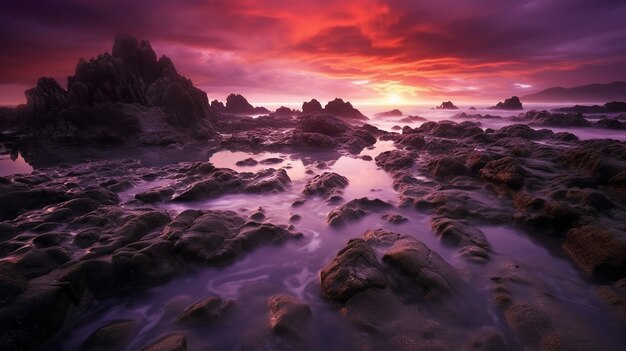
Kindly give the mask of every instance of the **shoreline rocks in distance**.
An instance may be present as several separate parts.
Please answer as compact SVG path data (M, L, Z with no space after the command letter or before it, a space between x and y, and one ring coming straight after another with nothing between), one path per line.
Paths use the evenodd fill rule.
M504 102L498 102L495 106L488 108L490 109L507 110L523 110L523 106L518 96L513 96L512 97L504 100Z
M443 101L440 106L435 107L435 109L454 110L458 109L458 107L454 105L451 101Z

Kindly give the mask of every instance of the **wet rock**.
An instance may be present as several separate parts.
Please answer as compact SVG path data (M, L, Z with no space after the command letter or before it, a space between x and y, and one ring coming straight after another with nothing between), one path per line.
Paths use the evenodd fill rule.
M24 276L14 264L9 262L0 262L0 304L3 304L9 301L14 297L25 290L27 285L27 282Z
M458 107L454 105L451 101L444 101L446 102L442 102L441 105L437 106L436 109L450 109L454 110L459 108Z
M60 264L42 250L38 250L34 249L25 254L21 259L17 261L17 266L24 275L29 278L37 277L48 273L57 268Z
M307 346L312 340L311 330L312 326L312 316L310 307L292 296L284 294L272 296L269 300L268 304L270 315L270 326L273 332L285 339L290 343L300 346L299 349Z
M106 260L86 260L73 265L67 269L59 279L60 283L68 283L71 290L71 295L77 300L88 303L94 298L101 297L114 291L118 286L117 273L113 264L107 261Z
M184 334L174 333L175 334L170 334L163 337L158 340L145 348L141 351L187 351L187 342L186 338Z
M626 130L626 123L623 122L615 118L605 118L598 120L596 123L592 124L596 127L611 129L618 130Z
M519 165L519 161L510 157L506 157L488 162L479 172L481 178L495 182L504 184L514 189L518 189L522 187L529 174L524 168Z
M484 351L493 351L504 350L508 348L503 336L497 329L493 328L484 328L474 335L472 337L468 342L467 349L471 350Z
M603 139L597 139L593 140L587 140L579 142L576 146L565 151L558 157L561 164L580 173L592 176L602 184L606 184L611 179L619 174L626 168L626 144L615 140Z
M297 222L301 220L303 218L300 215L296 214L292 215L291 215L289 219L290 222Z
M574 228L567 233L563 246L566 252L584 269L589 273L594 275L607 277L613 279L618 279L626 277L626 236L623 228L614 228L597 225L589 225L578 228Z
M483 232L479 229L470 225L465 221L455 220L443 217L433 217L431 220L431 226L444 243L453 246L459 247L472 246L476 246L485 250L490 250L490 246Z
M510 98L506 99L502 102L497 103L495 107L490 107L490 109L511 110L523 110L523 108L522 104L520 100L517 96L513 96Z
M137 193L135 196L136 199L142 201L146 203L154 203L163 202L171 199L176 190L171 187L159 187L157 188L153 188L147 191L141 193Z
M54 285L37 285L33 284L23 292L12 300L11 304L0 307L0 340L2 340L2 348L6 350L20 350L33 349L54 336L62 327L73 305L62 287Z
M532 125L560 127L588 127L592 125L589 121L584 118L581 114L555 114L544 111L530 111L519 117L521 119L527 121Z
M54 204L69 200L69 195L62 191L47 188L21 189L20 190L11 188L7 189L0 188L0 220L8 219L12 219L18 215L28 210L38 209L48 205Z
M285 169L273 170L275 169L269 169L257 172L254 177L249 180L247 185L243 187L242 191L248 193L253 193L257 194L260 193L281 192L286 191L291 182L291 181Z
M413 166L416 158L412 153L405 152L397 150L392 150L390 151L386 151L382 153L375 157L376 164L388 172L403 169L409 168Z
M236 162L236 165L241 167L248 166L256 166L258 163L255 159L251 158L247 158L243 160L241 160Z
M176 318L177 322L185 324L210 324L218 322L224 319L232 310L234 306L234 302L231 300L226 300L219 297L211 297L206 299L199 301L188 307Z
M592 114L609 113L626 112L626 102L613 102L608 102L601 106L599 105L583 106L585 105L576 105L572 107L567 107L554 109L553 111L567 113L577 113Z
M61 233L47 233L36 236L33 240L33 244L38 248L42 248L58 246L68 241L71 236L67 234Z
M328 213L326 221L332 226L340 226L348 222L357 220L365 216L369 213L383 210L393 207L390 204L378 199L360 198L350 201L339 208L335 209Z
M601 286L596 289L596 291L601 300L602 300L608 305L612 308L614 314L626 322L626 279L621 279L612 286L606 285Z
M320 276L323 294L326 298L340 300L346 300L358 293L368 288L373 287L384 288L388 282L387 277L383 268L376 258L376 254L372 248L362 239L352 239L337 255L331 262L322 269Z
M430 172L434 177L439 178L446 178L465 175L467 174L467 170L463 162L457 158L449 156L441 156L433 159L429 161L428 166Z
M290 206L295 208L303 206L306 202L306 200L296 200L298 201L294 201Z
M312 115L301 118L298 125L294 131L294 133L317 133L332 137L336 137L344 135L347 132L352 129L347 123L336 117L329 115Z
M87 228L76 233L73 240L73 244L81 248L85 248L89 247L93 244L99 240L102 230L99 228Z
M397 145L403 146L412 149L419 150L423 148L426 144L426 142L423 136L415 134L408 134L410 135L403 136L399 138L396 142Z
M432 121L423 123L417 130L418 132L427 133L431 135L443 138L447 138L456 139L469 137L483 133L483 130L475 123L467 121L461 123L457 123L452 121L444 120L445 121L433 122ZM408 134L404 131L403 129L403 134Z
M83 350L94 351L104 351L119 348L123 348L128 340L132 336L137 325L137 321L133 320L114 320L100 327L92 333L83 345Z
M460 280L453 268L436 253L432 251L423 243L411 237L389 232L382 230L365 232L364 237L369 241L383 242L387 248L383 255L382 260L391 270L400 283L409 287L401 289L429 300L436 300L452 293L454 287ZM391 240L391 245L386 241Z
M381 216L381 220L382 219L392 224L401 224L407 222L409 219L401 215L397 214L385 214Z
M399 120L400 122L405 123L410 123L427 121L427 119L423 117L417 116L408 116Z
M304 187L303 194L308 195L318 195L324 197L328 197L331 195L339 193L343 189L348 186L349 182L347 178L333 172L324 172L324 173L317 175L311 179L308 180Z
M263 165L270 165L282 163L284 160L284 159L276 157L271 157L273 158L268 158L260 161L259 163Z
M261 211L256 211L250 215L250 218L253 220L258 221L262 221L266 218L265 214Z

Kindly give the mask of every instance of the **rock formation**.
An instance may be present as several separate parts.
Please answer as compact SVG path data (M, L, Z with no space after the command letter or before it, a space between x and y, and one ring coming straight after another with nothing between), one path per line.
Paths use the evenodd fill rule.
M454 105L451 101L444 101L446 102L442 102L441 105L437 106L436 109L454 109L452 110L458 109L458 107Z
M101 135L101 140L114 141L123 141L145 130L153 131L157 128L165 131L172 127L206 137L211 134L213 121L206 94L194 86L190 80L178 74L171 60L163 55L158 61L155 53L147 41L139 41L130 35L118 35L115 39L111 54L105 53L89 60L80 59L73 76L68 77L67 89L63 89L53 78L41 78L36 87L26 91L27 102L26 107L27 112L26 123L30 131L34 129L49 133L54 130L57 134L52 139L63 137L67 139L86 141L95 134ZM159 115L158 127L144 118L140 118L140 114L156 107L153 113ZM59 135L59 125L63 128L63 136Z
M506 98L504 102L499 102L496 106L490 107L490 109L511 110L523 110L522 104L520 100L517 96L510 97L512 98L507 99Z

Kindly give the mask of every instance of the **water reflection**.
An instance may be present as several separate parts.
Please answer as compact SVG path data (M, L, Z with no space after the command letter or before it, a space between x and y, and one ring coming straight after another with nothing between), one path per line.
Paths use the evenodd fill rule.
M22 155L18 152L13 152L9 154L0 155L0 176L4 176L8 175L17 174L29 173L33 171L33 168L23 159Z

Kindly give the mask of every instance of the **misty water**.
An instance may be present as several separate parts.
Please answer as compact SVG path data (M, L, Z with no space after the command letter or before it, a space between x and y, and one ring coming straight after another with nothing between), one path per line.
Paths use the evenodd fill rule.
M364 150L358 156L345 156L332 152L301 153L263 152L253 153L223 150L211 154L207 159L217 167L233 169L238 172L255 172L268 168L284 168L292 181L288 192L257 195L242 194L226 195L206 201L165 203L156 205L176 214L188 209L219 210L232 210L245 217L261 208L267 221L276 224L292 224L305 238L282 245L258 248L228 267L199 269L152 289L127 293L100 301L44 349L57 350L78 350L91 333L109 321L133 319L139 323L138 331L124 350L135 350L168 333L182 329L173 321L180 312L193 303L211 296L233 299L238 306L225 324L199 329L187 334L189 349L274 349L273 340L263 339L268 327L267 301L273 294L286 293L295 296L311 307L320 349L354 349L360 334L341 314L338 308L321 297L319 273L352 238L360 237L366 230L381 228L415 237L436 252L462 274L469 284L464 303L476 306L478 313L464 315L453 328L485 326L497 328L507 338L512 338L494 304L489 279L495 267L511 259L528 267L549 287L549 293L560 301L581 320L586 321L597 337L611 345L620 345L622 335L621 325L598 298L594 290L596 286L555 247L545 240L535 240L532 233L524 233L512 226L481 227L493 249L492 260L479 264L462 259L454 248L443 245L429 226L429 213L395 207L390 210L372 214L358 221L340 228L331 227L326 222L326 214L340 205L328 203L318 197L303 197L302 190L306 181L317 173L332 171L347 177L350 183L341 195L346 202L360 197L377 198L397 206L398 195L392 188L392 179L372 161L363 160L363 156L375 157L382 152L395 149L392 141L378 141L374 147ZM520 112L492 111L478 105L476 111L465 108L452 111L420 106L402 108L403 114L419 116L435 121L447 119L458 113L514 116ZM555 131L569 131L581 139L604 138L626 140L625 132L595 128L549 128ZM0 159L0 176L33 171L18 153L16 158L4 154ZM173 179L158 179L143 182L119 194L123 202L133 201L135 194L172 183ZM401 123L397 117L371 119L367 122L390 132L395 125L417 127L424 122ZM237 162L248 158L260 161L272 158L282 158L282 163L238 166ZM409 219L404 224L391 224L380 217L387 213L399 214ZM498 129L512 122L505 120L480 120L481 127ZM363 110L368 115L387 110L381 107ZM558 106L527 106L527 109L551 109ZM306 199L302 206L292 207L294 201ZM427 182L429 177L416 175L416 179ZM300 215L300 220L289 222L292 215ZM427 311L436 320L438 311Z
M454 248L443 245L430 228L429 213L397 208L373 214L341 228L334 228L325 223L326 214L339 205L327 203L318 197L308 197L302 206L292 207L293 201L305 199L301 193L306 181L313 176L306 169L336 172L348 178L350 183L343 193L345 201L361 197L378 198L397 205L398 195L391 187L391 178L373 162L360 159L364 155L375 156L394 147L391 142L379 141L375 146L354 157L338 156L334 153L292 154L273 152L256 153L219 151L208 159L216 166L231 168L239 172L256 171L270 167L285 169L292 180L289 192L257 195L226 195L212 200L182 203L167 203L158 205L177 214L188 209L205 209L233 210L245 217L260 207L271 223L289 223L290 216L297 214L302 217L292 225L305 236L302 240L289 242L285 245L258 248L228 267L199 269L155 288L101 300L46 348L64 350L79 349L91 333L108 321L133 319L138 322L137 332L124 350L135 350L170 332L186 330L189 348L193 350L214 349L244 350L251 349L275 349L277 340L266 339L268 328L267 300L274 294L285 293L295 296L311 307L320 349L339 350L355 349L361 333L343 317L337 307L322 298L320 291L319 272L350 239L361 236L366 230L382 228L412 236L423 242L459 271L469 284L462 303L475 307L477 313L465 314L450 328L459 328L483 326L497 328L508 338L512 338L494 304L489 279L495 266L512 259L530 268L550 288L549 293L561 301L582 320L587 321L597 337L611 345L619 345L621 337L620 325L598 299L594 291L594 285L566 258L544 240L540 242L534 240L531 233L523 233L513 227L501 226L481 227L493 248L492 260L479 264L462 259ZM181 310L198 301L212 296L233 299L237 306L225 323L194 329L183 329L173 321ZM123 201L132 201L134 194L156 186L168 185L168 180L147 181L119 195ZM270 158L283 158L283 162L271 165L237 166L236 162L251 157L258 161ZM391 224L381 218L384 213L401 214L410 220L398 225ZM438 311L425 308L421 311L435 319L439 318Z

